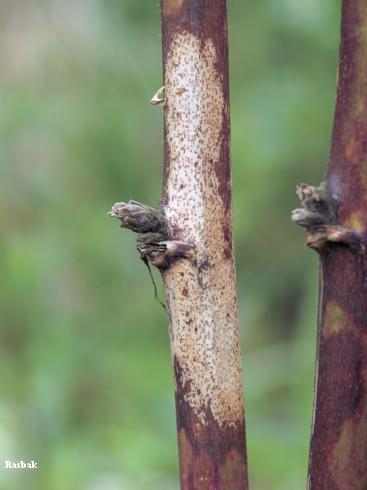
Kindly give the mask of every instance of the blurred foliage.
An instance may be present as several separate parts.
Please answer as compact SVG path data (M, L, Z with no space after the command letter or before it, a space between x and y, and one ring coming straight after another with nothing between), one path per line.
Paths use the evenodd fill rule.
M160 194L162 168L162 113L147 102L162 82L159 2L128 0L30 0L3 0L0 21L0 210L1 226L0 255L0 322L0 462L6 459L35 459L40 463L38 471L0 471L0 488L7 490L170 490L178 488L174 402L166 317L155 299L147 271L137 258L133 234L123 231L104 215L114 201L132 198L155 206ZM290 222L290 211L296 206L295 185L301 181L318 185L325 169L332 124L339 31L339 4L331 0L263 0L259 2L228 1L229 12L234 216L242 342L245 371L246 416L251 485L252 490L290 490L305 488L312 407L313 375L316 332L317 256L304 248L304 234Z

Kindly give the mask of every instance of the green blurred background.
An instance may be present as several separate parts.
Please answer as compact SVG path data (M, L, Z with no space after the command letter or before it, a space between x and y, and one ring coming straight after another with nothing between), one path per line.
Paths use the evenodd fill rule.
M166 317L155 299L147 270L136 256L134 236L104 215L114 201L132 198L156 206L160 195L162 167L162 111L149 105L149 99L162 84L159 1L142 0L2 0L0 23L0 271L1 275L0 298L0 460L35 459L39 464L38 471L0 471L1 490L178 490L174 402ZM312 407L317 297L317 256L304 247L304 233L290 222L290 211L298 205L294 187L299 182L320 183L326 166L332 124L339 34L339 1L293 0L229 1L231 100L234 218L242 344L244 360L247 434L251 490L296 490L305 488Z

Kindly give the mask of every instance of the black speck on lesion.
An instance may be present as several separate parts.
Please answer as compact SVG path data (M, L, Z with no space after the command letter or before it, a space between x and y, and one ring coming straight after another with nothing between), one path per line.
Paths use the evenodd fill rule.
M210 264L209 259L206 257L202 259L197 261L196 265L197 273L197 277L199 285L202 289L206 288L204 277L206 269L207 271L210 267Z

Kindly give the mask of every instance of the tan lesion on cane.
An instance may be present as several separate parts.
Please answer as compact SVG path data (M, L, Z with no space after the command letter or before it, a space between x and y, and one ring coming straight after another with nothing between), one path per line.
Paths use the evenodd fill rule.
M196 482L198 486L194 488L202 490L213 490L215 483L215 472L214 470L215 462L207 451L199 445L194 448L185 429L181 428L178 432L178 439L180 458L181 487L184 489L192 488L190 482Z
M162 11L164 16L173 16L178 15L185 2L185 0L162 0Z
M357 142L353 137L351 123L358 120L362 121L365 119L366 105L366 94L365 87L367 80L367 60L366 56L367 48L367 32L365 19L367 14L367 6L366 2L359 1L353 5L353 19L348 22L346 17L344 42L342 46L342 55L338 69L339 76L337 81L341 97L340 101L343 105L342 125L340 136L343 140L344 146L351 146L346 152L353 156L353 149Z
M351 120L347 119L348 128L342 136L345 140L343 145L346 163L349 175L346 179L346 184L349 190L345 190L345 195L354 194L352 189L359 189L358 195L353 195L353 199L349 199L344 204L341 218L344 226L349 226L361 232L366 232L367 186L367 174L365 170L367 163L366 143L367 133L367 127L366 123L367 111L365 107L363 112ZM367 98L364 104L367 108Z
M348 313L344 311L342 307L335 301L329 300L326 305L325 314L323 325L323 335L326 340L331 337L346 331L354 332L356 329L355 325L352 319Z
M171 328L171 348L182 369L180 383L187 388L183 396L203 426L207 423L206 410L210 410L218 426L235 425L243 419L242 376L236 296L236 282L232 253L232 236L225 232L225 225L231 222L230 201L230 186L222 151L226 135L223 129L227 124L227 111L222 75L218 73L218 53L212 39L202 40L192 33L181 32L172 39L167 57L165 77L167 104L165 111L168 151L170 158L166 187L164 210L171 230L178 230L177 238L195 244L195 260L177 262L164 274L166 302L174 312L175 321ZM176 294L184 290L187 294ZM185 314L190 311L189 320Z
M215 487L215 475L214 462L209 454L205 450L200 448L195 457L195 463L192 469L193 477L193 481L198 483L197 489L204 490L213 490Z
M333 477L335 483L335 487L339 490L365 490L367 487L367 473L365 472L367 456L367 365L366 360L362 357L360 366L358 372L358 382L354 408L352 416L347 417L342 423L336 441L331 449L328 461L328 467ZM367 336L363 334L358 337L362 353L366 351L367 345Z
M354 229L359 232L364 232L366 228L366 223L367 217L365 213L365 212L360 211L356 211L351 213L346 218L344 221L344 226L348 228Z
M346 142L345 149L345 154L348 161L352 165L356 166L360 163L361 157L363 153L364 141L362 140L357 127L361 125L356 119L353 128L349 133L348 138Z
M219 471L220 487L226 490L238 490L243 480L243 466L241 463L243 459L243 455L236 450L237 449L232 448L226 456L225 461L221 466Z
M188 437L184 428L181 428L178 432L178 442L180 457L180 471L183 487L183 488L187 488L186 486L189 481L189 474L191 466L191 462L193 457L193 449L189 437Z
M367 487L367 474L365 470L367 457L367 403L365 389L361 388L363 392L360 402L357 408L355 417L346 419L343 424L338 439L331 452L329 460L329 468L338 490L365 490ZM366 385L366 367L362 371L362 383Z
M360 188L359 196L354 199L353 207L367 208L367 176L365 170L367 164L366 149L367 128L366 124L367 110L367 94L366 90L367 78L367 30L366 25L367 3L361 1L355 3L347 15L352 17L345 21L345 33L340 62L340 76L338 92L336 128L334 143L335 148L332 154L331 162L335 170L339 165L346 179L346 195L350 196L348 190L354 181L353 188ZM347 199L344 208L352 207L352 199ZM347 225L343 215L343 224Z

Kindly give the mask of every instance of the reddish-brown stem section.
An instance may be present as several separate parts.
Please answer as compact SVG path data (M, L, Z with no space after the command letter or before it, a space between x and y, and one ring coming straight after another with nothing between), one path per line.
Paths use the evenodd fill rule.
M340 59L336 109L330 160L327 172L326 181L335 210L336 225L352 231L354 237L360 237L360 243L328 243L320 249L321 268L316 389L309 472L309 488L313 490L367 490L367 269L366 246L367 204L367 2L363 0L343 0Z
M177 261L163 273L167 311L169 316L171 348L174 368L181 489L186 490L244 490L248 489L243 406L241 360L240 356L235 274L232 239L231 189L229 126L227 29L225 0L161 0L164 75L165 149L164 183L161 201L171 236L193 246L195 254L191 259Z

